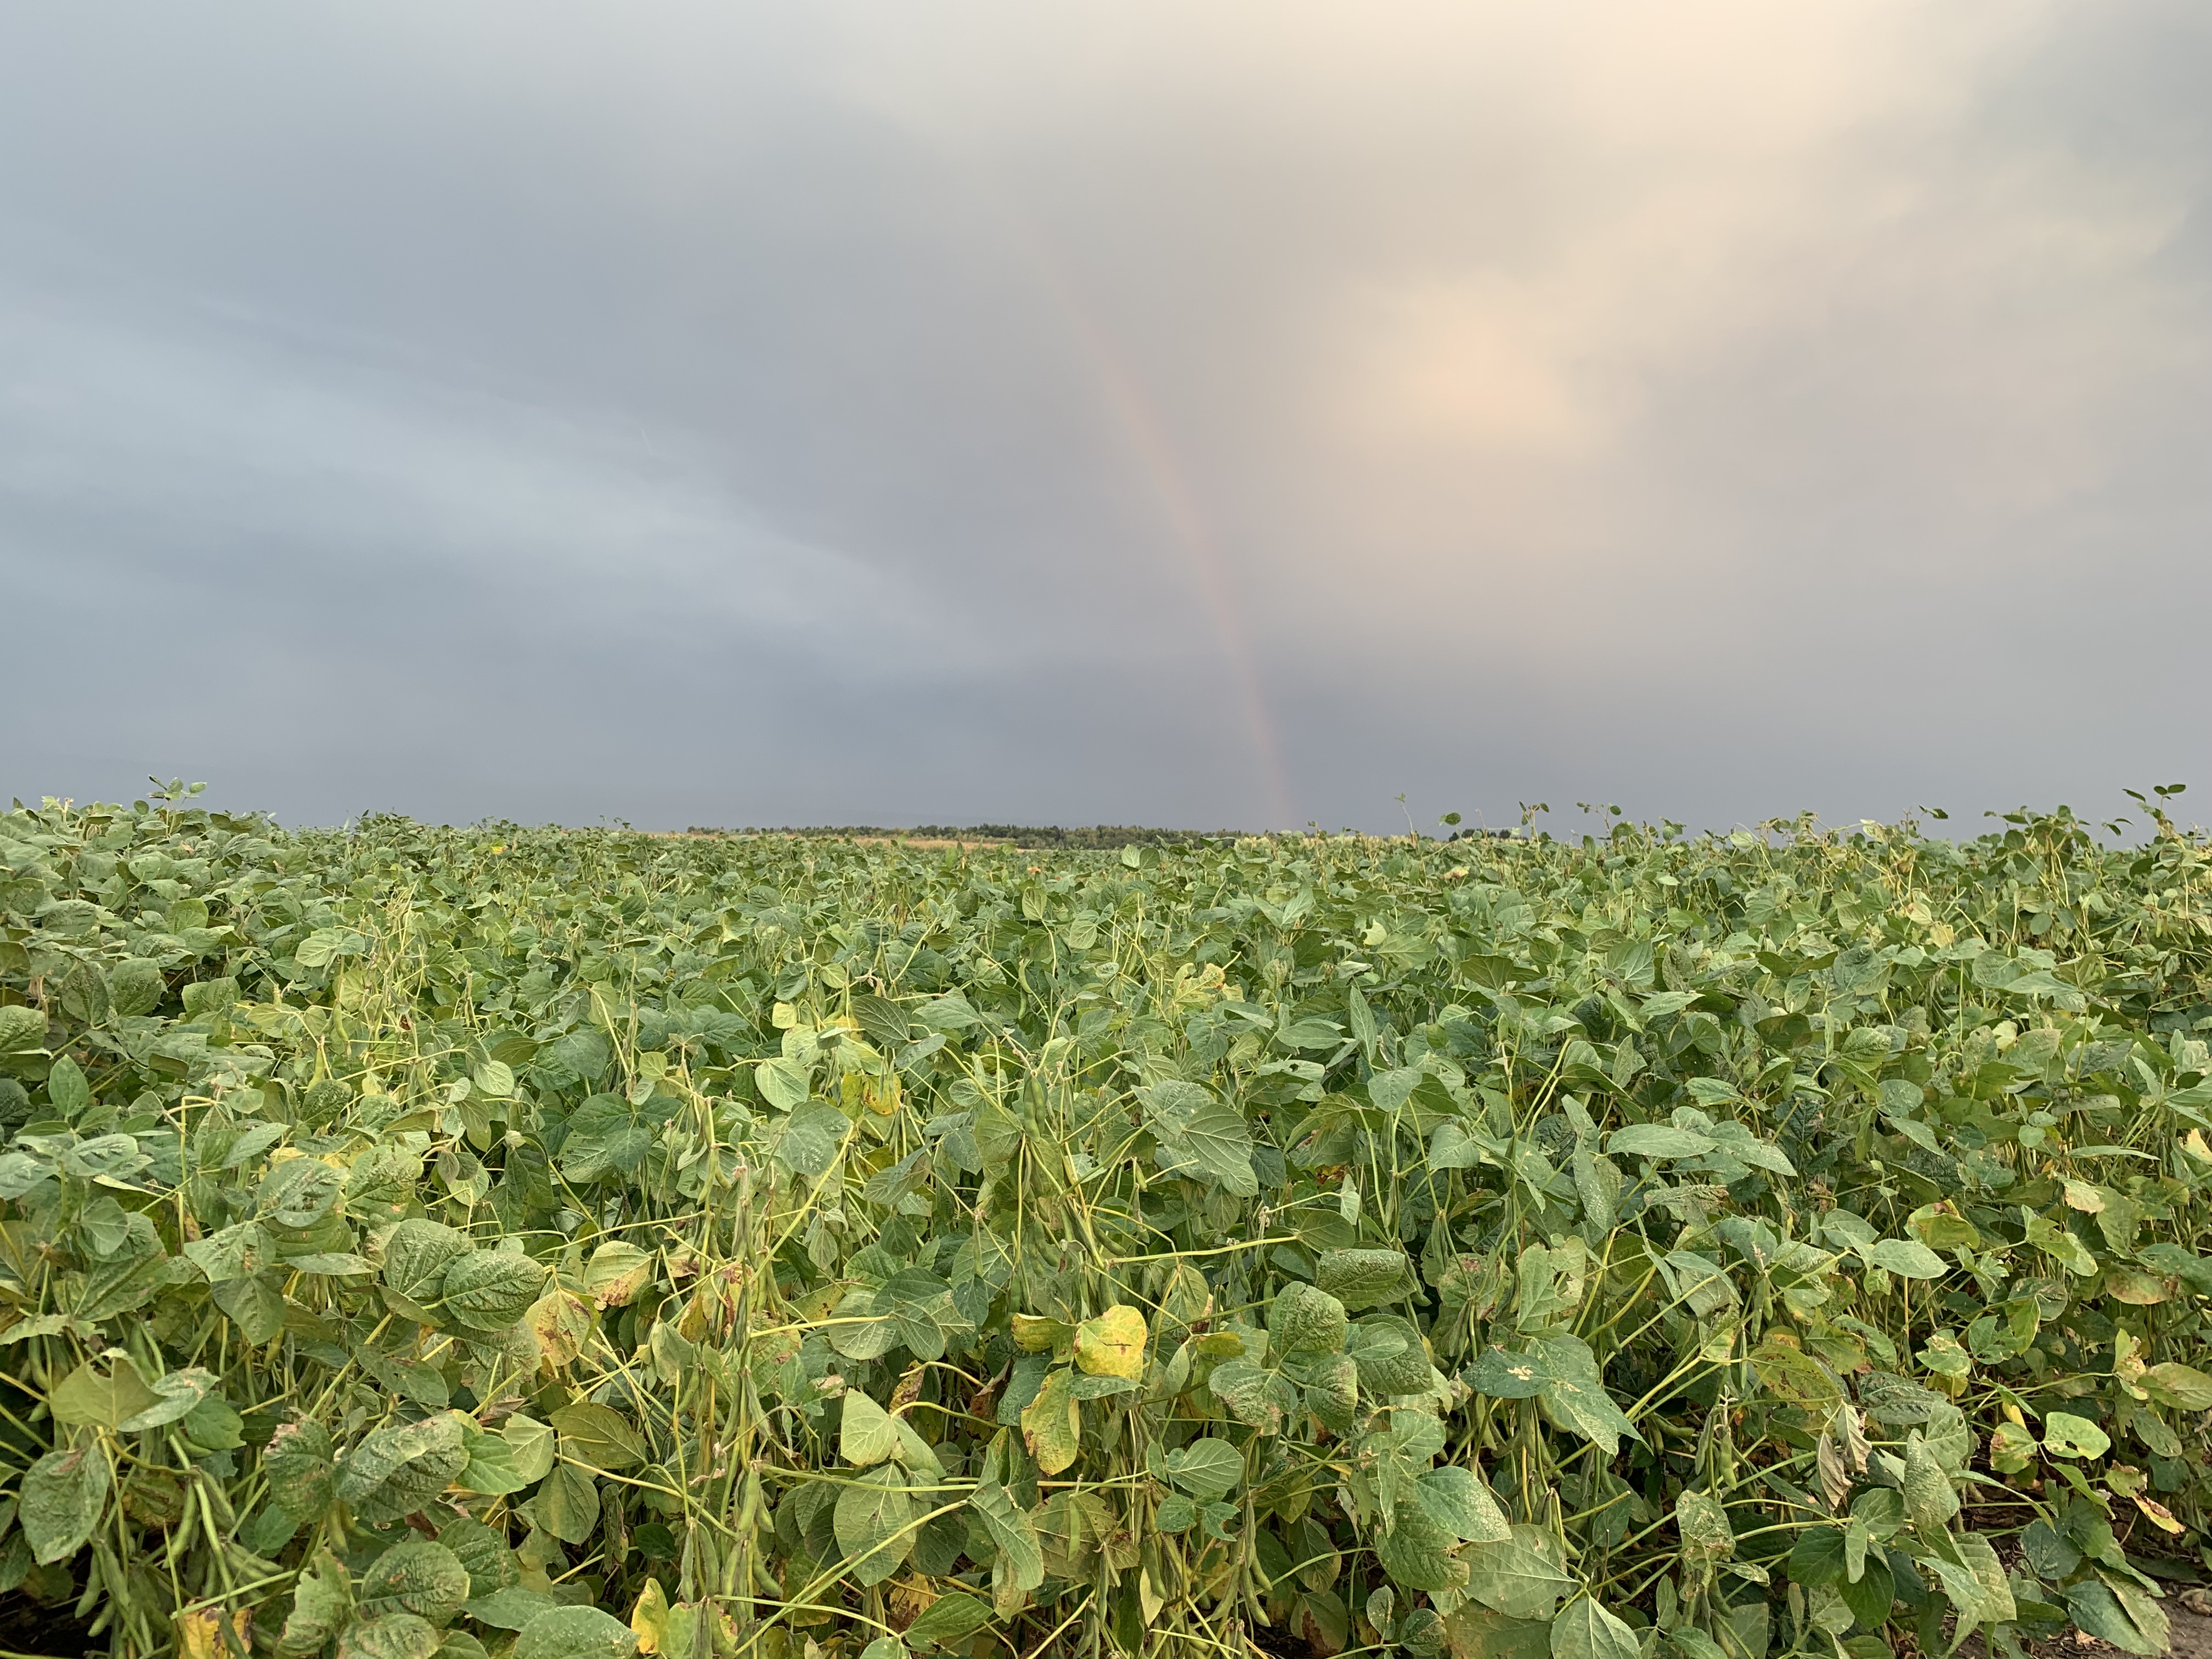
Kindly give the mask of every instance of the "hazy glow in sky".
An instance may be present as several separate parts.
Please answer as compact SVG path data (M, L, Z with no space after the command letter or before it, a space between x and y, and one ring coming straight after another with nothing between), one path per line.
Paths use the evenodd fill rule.
M0 793L127 796L148 771L210 777L222 799L325 822L364 809L656 824L1007 820L1384 827L1455 809L1510 823L1518 801L1595 799L1708 824L1814 808L1833 818L2064 800L2101 813L2130 786L2205 776L2203 621L2212 593L2212 15L2193 3L1403 4L443 5L311 8L209 0L129 20L55 7L0 15L0 590L9 595Z

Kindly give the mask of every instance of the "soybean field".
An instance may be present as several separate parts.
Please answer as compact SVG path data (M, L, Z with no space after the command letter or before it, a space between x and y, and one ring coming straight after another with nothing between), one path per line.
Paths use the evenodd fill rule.
M366 821L315 831L205 809L181 786L129 805L20 807L0 815L0 1630L9 1652L274 1659L1769 1659L2020 1648L2074 1628L2138 1655L2164 1650L2170 1607L2212 1575L2207 1182L2212 1182L2212 847L2152 800L2132 842L2060 812L2008 814L1978 839L1791 820L1722 836L1620 823L1601 837L1216 836L1048 848Z

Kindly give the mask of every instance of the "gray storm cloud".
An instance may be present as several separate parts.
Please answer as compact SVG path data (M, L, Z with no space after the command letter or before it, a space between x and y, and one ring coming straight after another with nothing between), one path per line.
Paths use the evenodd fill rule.
M131 18L51 8L0 17L0 581L9 598L0 792L127 796L147 771L210 777L223 799L318 822L366 809L647 823L986 820L1391 826L1403 791L1418 817L1591 798L1704 823L1813 808L1836 818L2059 799L2105 811L2125 786L2201 776L2212 360L2212 21L2185 4L1411 5L1376 15L1317 5L289 9L217 3Z

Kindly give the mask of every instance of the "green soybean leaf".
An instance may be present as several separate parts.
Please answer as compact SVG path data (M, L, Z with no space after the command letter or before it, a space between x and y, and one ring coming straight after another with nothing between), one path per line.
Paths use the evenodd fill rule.
M1865 1255L1871 1265L1882 1267L1905 1279L1929 1279L1939 1278L1948 1270L1943 1260L1928 1247L1915 1241L1891 1238L1880 1240L1870 1246Z
M1166 1469L1174 1484L1201 1502L1223 1499L1242 1482L1244 1474L1244 1457L1231 1442L1218 1437L1199 1439L1166 1455Z
M493 1331L514 1325L538 1297L545 1280L544 1267L526 1256L506 1252L484 1250L459 1255L447 1264L441 1287L441 1306L455 1322L473 1330Z
M453 1553L441 1544L422 1539L409 1539L394 1545L376 1559L363 1577L358 1594L362 1613L369 1618L396 1612L410 1613L437 1626L449 1623L470 1596L470 1576Z
M904 1635L909 1644L957 1648L988 1624L992 1617L990 1605L976 1597L956 1591L939 1597L909 1625Z
M1413 1495L1431 1519L1457 1540L1470 1542L1500 1542L1510 1540L1510 1529L1493 1496L1472 1471L1457 1466L1431 1469L1417 1476Z
M416 1305L428 1307L440 1298L447 1270L454 1259L469 1254L474 1247L466 1234L425 1219L413 1218L400 1221L385 1243L382 1281L394 1292Z
M38 1562L45 1565L70 1559L89 1540L104 1512L111 1480L106 1455L96 1443L63 1451L49 1452L36 1461L22 1477L17 1519Z
M2071 1458L2093 1459L2102 1456L2112 1448L2111 1437L2094 1421L2069 1413L2052 1411L2044 1419L2043 1443L2045 1450L2057 1455Z
M1515 1524L1507 1540L1465 1545L1462 1556L1468 1571L1465 1590L1474 1600L1510 1618L1550 1620L1560 1599L1580 1588L1554 1559L1541 1528Z
M561 1455L598 1469L614 1470L626 1468L644 1460L647 1454L644 1443L627 1419L610 1407L587 1401L561 1407L550 1413L550 1424L558 1434Z
M593 1607L558 1607L536 1616L518 1635L512 1652L513 1659L629 1659L638 1650L639 1638L627 1625Z
M1316 1284L1322 1291L1335 1298L1347 1310L1357 1311L1400 1298L1413 1288L1409 1261L1403 1251L1376 1249L1347 1249L1323 1252L1316 1264Z
M461 1425L453 1415L441 1413L416 1423L396 1425L373 1432L348 1455L340 1467L335 1485L336 1497L351 1505L358 1517L372 1525L398 1520L424 1508L461 1474L468 1462Z
M307 1526L322 1518L335 1498L335 1473L331 1437L323 1425L309 1419L280 1425L262 1454L262 1468L269 1480L270 1500L296 1523Z
M564 1461L556 1464L544 1479L530 1504L536 1523L555 1537L574 1546L586 1543L599 1526L604 1506L595 1475Z
M838 1451L845 1461L857 1467L868 1467L882 1462L897 1451L900 1443L894 1419L872 1398L855 1389L844 1395Z
M1641 1650L1634 1629L1601 1607L1591 1597L1584 1595L1558 1613L1551 1625L1549 1652L1553 1659L1640 1659Z
M1270 1308L1268 1323L1271 1336L1278 1347L1289 1353L1332 1353L1342 1349L1350 1327L1345 1304L1333 1295L1313 1285L1293 1282L1278 1292Z
M1903 1489L1906 1510L1915 1526L1929 1533L1942 1530L1958 1511L1959 1501L1950 1479L1919 1434L1909 1435L1904 1457Z
M343 1563L325 1547L311 1555L294 1585L293 1606L278 1638L279 1650L290 1656L316 1654L343 1628L352 1615L354 1602L352 1580Z
M834 1517L836 1541L854 1580L864 1587L880 1583L896 1572L912 1550L916 1512L905 1487L910 1477L897 1467L884 1467L871 1470L842 1489L836 1501Z

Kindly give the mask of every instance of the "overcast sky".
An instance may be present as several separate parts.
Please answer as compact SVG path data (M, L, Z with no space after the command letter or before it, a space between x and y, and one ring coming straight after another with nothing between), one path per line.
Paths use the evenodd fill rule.
M2198 1L1524 3L581 3L194 4L0 9L0 795L127 798L156 771L301 823L374 811L650 825L998 821L1384 828L1455 809L1510 823L1518 801L1595 799L1707 825L1813 809L1832 820L2063 801L2102 815L2150 782L2211 783L2212 14Z

